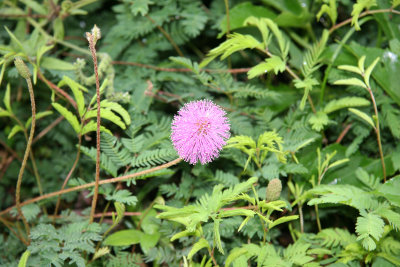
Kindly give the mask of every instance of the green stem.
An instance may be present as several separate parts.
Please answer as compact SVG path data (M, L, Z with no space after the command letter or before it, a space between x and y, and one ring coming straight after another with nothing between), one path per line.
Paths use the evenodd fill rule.
M318 205L315 205L315 209L316 215L317 224L319 232L322 230L322 229L319 217L319 212Z
M28 222L23 214L21 207L20 197L20 193L22 181L23 174L25 169L26 163L29 156L30 151L35 130L36 118L36 109L33 88L32 83L30 78L26 78L27 83L30 96L32 113L32 119L30 132L26 149L24 155L21 167L19 172L16 189L16 206L19 214L23 221L24 225L25 226L28 238L28 245L30 242L30 227L28 223Z
M325 91L328 79L329 74L340 52L344 45L355 31L355 29L351 28L346 34L339 44L331 58L330 62L327 68L326 68L323 81L321 85L319 104L322 106L325 94ZM372 17L366 17L359 21L360 26L366 22L372 19Z
M375 114L376 124L375 131L377 136L377 140L379 149L380 156L382 167L384 182L386 182L386 169L383 152L381 141L380 132L379 119L377 107L375 99L372 91L370 87L367 87L367 89L370 95L371 99L372 100Z

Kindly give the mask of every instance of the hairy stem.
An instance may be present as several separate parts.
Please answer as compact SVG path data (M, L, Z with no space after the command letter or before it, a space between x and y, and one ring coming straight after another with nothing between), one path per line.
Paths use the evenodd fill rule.
M97 36L95 36L95 33L89 34L91 33L86 33L87 38L89 42L89 49L90 49L94 65L94 70L96 81L96 83L97 117L96 142L96 166L95 183L94 194L93 196L91 210L89 222L92 223L94 217L97 201L100 176L100 125L101 121L100 114L100 87L98 73L97 58L96 53L95 44L97 40Z
M178 157L177 159L153 168L135 173L118 177L108 179L100 181L99 185L114 183L123 181L140 176L154 172L159 170L164 169L179 163L182 159ZM50 193L28 200L20 204L20 207L33 203L46 199L60 195L89 188L95 186L95 181L90 183L86 184ZM0 212L0 216L1 216L11 211L11 210L17 206L12 206Z
M26 163L29 156L33 138L35 130L36 118L36 109L33 88L32 83L30 78L29 77L25 79L27 83L30 96L32 115L32 119L30 132L26 149L24 155L21 167L19 172L16 189L16 204L17 210L25 226L28 238L28 245L30 242L30 237L29 239L30 231L30 227L21 209L20 194L21 187L23 174L25 169Z
M302 208L302 205L299 205L299 209L300 229L301 233L304 233L304 220Z

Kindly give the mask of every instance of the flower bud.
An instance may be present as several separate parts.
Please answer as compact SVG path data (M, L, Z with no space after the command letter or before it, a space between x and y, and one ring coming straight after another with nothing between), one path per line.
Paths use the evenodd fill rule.
M101 32L99 28L96 26L98 25L94 25L94 26L91 31L91 34L93 38L94 44L94 46L101 37Z
M277 200L280 196L282 189L282 185L280 179L276 178L274 179L272 179L269 183L266 190L266 199L268 202L271 201Z
M18 57L17 56L14 60L14 63L19 73L23 78L28 79L30 78L31 74L28 68L22 59Z

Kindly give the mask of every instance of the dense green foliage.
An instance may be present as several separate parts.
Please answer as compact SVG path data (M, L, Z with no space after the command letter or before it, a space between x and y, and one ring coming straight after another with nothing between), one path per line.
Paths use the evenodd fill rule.
M0 166L0 266L306 266L400 266L400 31L400 0L294 0L276 1L123 0L117 1L95 0L5 0L0 2ZM231 137L217 159L206 165L191 165L180 160L170 141L171 122L178 109L187 101L210 98L226 111L231 125ZM95 184L97 155L99 151L100 187ZM97 53L97 75L94 71L93 53ZM96 138L98 128L101 132L98 152ZM97 125L98 102L102 126ZM96 100L96 87L101 93L101 103Z

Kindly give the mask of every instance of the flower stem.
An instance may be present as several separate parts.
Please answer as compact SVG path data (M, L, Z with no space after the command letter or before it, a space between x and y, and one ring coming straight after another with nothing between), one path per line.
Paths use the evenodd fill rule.
M379 149L380 157L382 166L383 176L384 182L386 182L386 168L384 159L382 146L381 142L380 131L379 120L377 107L375 99L371 88L369 87L367 87L367 89L370 95L371 99L372 100L375 114L375 122L376 126L375 127L375 131L377 136L377 140Z
M33 138L35 130L36 118L36 109L33 88L32 83L30 78L29 77L25 79L27 83L30 96L31 103L32 117L31 127L27 145L24 155L21 167L19 172L16 189L16 204L17 210L25 226L28 238L28 244L30 244L30 237L29 239L30 231L30 227L28 223L28 222L23 214L21 207L20 197L20 193L22 181L23 174L25 169L26 163L29 156Z
M87 38L89 42L89 49L90 49L94 65L94 70L96 81L96 85L97 115L97 119L96 142L96 164L95 185L93 198L89 222L92 223L94 217L96 206L98 196L98 192L100 176L100 124L101 120L100 115L100 87L98 73L98 69L96 51L95 44L97 40L97 36L95 36L95 33L86 33Z

